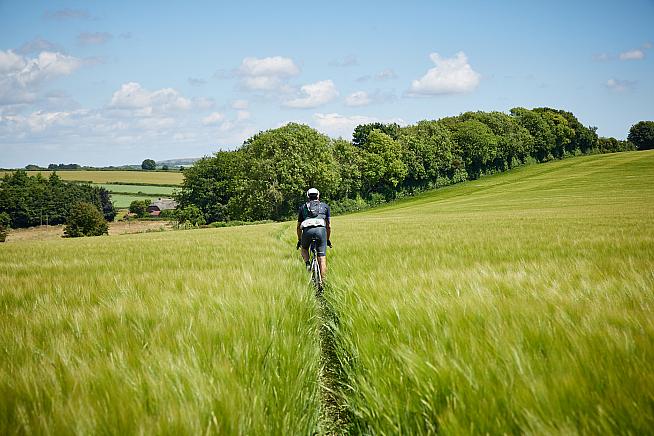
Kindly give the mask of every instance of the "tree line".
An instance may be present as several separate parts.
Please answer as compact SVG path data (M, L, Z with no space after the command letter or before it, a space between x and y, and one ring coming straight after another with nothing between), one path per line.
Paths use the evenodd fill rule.
M260 132L247 140L238 150L221 151L197 161L194 166L184 170L184 182L177 197L180 207L198 207L207 222L238 220L281 220L293 217L308 187L317 187L336 213L359 209L401 197L506 170L517 166L584 154L635 150L635 145L629 141L598 137L595 127L586 127L570 112L549 108L513 108L509 114L498 112L467 112L460 115L431 121L427 120L403 127L393 123L371 123L355 127L352 140L332 139L305 125L291 123L279 128Z
M91 186L90 184L64 182L54 171L47 179L40 175L30 176L23 170L19 170L4 176L0 183L0 214L4 213L9 217L8 225L13 228L21 228L47 224L55 225L65 223L74 207L81 203L87 203L94 206L101 213L105 220L112 221L116 215L116 211L111 201L110 194L105 188Z

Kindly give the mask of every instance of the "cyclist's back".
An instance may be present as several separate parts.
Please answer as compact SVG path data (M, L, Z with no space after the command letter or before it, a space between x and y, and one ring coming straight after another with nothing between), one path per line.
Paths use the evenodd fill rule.
M298 208L298 223L297 227L298 247L302 246L302 257L308 265L308 249L312 240L316 239L316 247L323 277L326 269L326 246L331 244L329 240L331 231L330 220L330 207L325 203L320 201L318 189L312 188L307 191L307 201Z

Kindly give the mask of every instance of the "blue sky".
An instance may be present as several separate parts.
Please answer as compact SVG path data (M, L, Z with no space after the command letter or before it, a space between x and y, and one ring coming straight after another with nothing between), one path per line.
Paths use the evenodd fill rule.
M254 133L293 121L306 123L331 136L350 138L354 126L367 121L394 121L404 124L458 114L467 110L506 111L513 107L548 106L572 111L584 124L597 126L599 135L625 138L630 126L640 120L654 120L654 1L592 1L503 2L499 1L313 2L132 2L0 1L0 167L21 167L29 163L72 162L89 165L111 165L207 155L221 149L235 148Z

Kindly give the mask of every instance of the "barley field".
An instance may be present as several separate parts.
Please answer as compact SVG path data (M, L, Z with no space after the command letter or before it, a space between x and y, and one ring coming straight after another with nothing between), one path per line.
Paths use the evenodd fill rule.
M554 434L646 434L654 431L654 151L583 157L529 167L430 193L409 202L333 220L335 249L331 256L330 291L326 293L340 316L340 353L349 376L345 393L352 418L349 429L356 434L490 434L517 433Z
M654 152L631 152L575 158L532 166L446 188L366 212L332 218L334 250L329 250L328 282L323 297L316 299L295 248L294 223L34 242L20 241L0 246L0 434L200 434L484 434L513 433L554 434L648 434L654 430L654 259Z
M183 180L183 173L176 171L120 171L122 170L110 171L78 170L58 170L57 175L63 180L88 182L97 184L118 183L165 185L180 185ZM34 176L40 173L45 177L49 177L52 171L27 171L28 175ZM10 171L0 171L0 177L2 177Z

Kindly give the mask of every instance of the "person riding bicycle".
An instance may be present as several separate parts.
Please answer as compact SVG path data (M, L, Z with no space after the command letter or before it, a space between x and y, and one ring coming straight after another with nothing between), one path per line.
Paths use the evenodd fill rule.
M302 248L301 253L308 270L310 267L308 250L310 246L312 239L316 238L317 244L317 253L321 276L325 278L326 268L326 246L331 247L330 237L331 233L330 220L330 209L328 205L320 201L320 193L316 188L311 188L306 192L307 202L301 205L298 210L297 235L298 239L297 248Z

